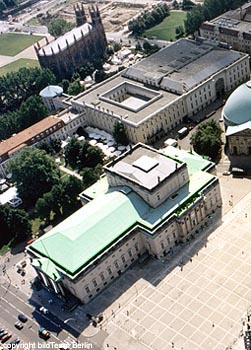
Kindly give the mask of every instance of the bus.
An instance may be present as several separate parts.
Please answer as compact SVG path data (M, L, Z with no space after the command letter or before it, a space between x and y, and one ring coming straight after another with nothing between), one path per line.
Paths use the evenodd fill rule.
M186 136L189 132L189 129L186 127L184 127L179 130L178 131L178 135L180 139L181 139Z

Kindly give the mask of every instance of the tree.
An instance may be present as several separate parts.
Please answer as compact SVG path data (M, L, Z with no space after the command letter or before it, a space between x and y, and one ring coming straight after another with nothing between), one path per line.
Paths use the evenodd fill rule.
M70 23L63 19L59 18L54 18L50 23L48 26L48 30L50 34L56 37L58 37L69 31L73 28L74 28L74 24L72 23Z
M180 25L178 27L177 26L175 30L176 34L176 38L178 39L184 36L185 32L183 27L184 26Z
M28 215L24 210L11 208L7 205L0 205L0 225L1 229L0 240L0 246L7 243L12 239L12 243L21 242L29 236L31 232L31 224Z
M78 80L74 80L73 82L69 83L69 86L67 92L70 95L77 95L82 91L82 87L80 83L80 79L76 79Z
M134 19L128 23L128 27L129 31L131 31L133 35L141 35L145 30L154 26L159 23L166 17L169 15L169 9L166 3L160 3L153 7L151 11L144 12L144 13L140 15L135 19Z
M35 213L36 217L40 218L40 219L45 221L46 223L50 221L51 211L51 197L50 192L44 194L43 197L39 198L36 203L35 208Z
M14 238L14 243L18 243L23 241L29 237L31 233L31 223L28 215L24 210L20 209L11 209L9 214L8 221L9 228L11 231Z
M23 102L21 106L19 111L21 126L22 129L28 127L37 122L41 120L45 117L47 116L47 109L39 96L31 96L24 102Z
M114 52L118 52L121 48L121 44L117 42L114 42L113 47Z
M31 68L21 68L16 72L11 72L4 75L0 77L0 108L1 112L12 111L16 110L27 98L33 95L38 95L41 90L47 86L51 84L55 84L56 80L55 76L49 69Z
M99 177L98 175L93 168L84 168L81 173L83 180L84 188L86 188L93 184L97 181Z
M75 211L80 205L80 203L78 199L78 195L82 192L83 188L83 184L81 180L80 180L75 177L71 176L64 182L63 187L63 191L64 195L63 200L63 210L64 216L69 215Z
M63 89L64 92L67 93L69 87L70 81L67 79L63 79L61 83L61 85Z
M187 13L187 17L185 21L185 28L187 35L192 34L199 29L201 25L204 20L203 7L200 5L198 5L194 7L193 10Z
M12 238L11 233L9 229L8 220L10 210L9 206L5 205L0 205L0 228L1 226L0 235L0 246L1 246L9 242L11 239Z
M51 140L50 145L52 149L53 154L58 154L61 150L61 141L56 139L52 139L54 140Z
M12 174L12 178L17 187L19 194L28 205L34 205L38 198L42 197L44 193L49 192L53 186L59 182L60 177L60 173L53 159L42 150L36 148L30 147L23 150L14 158L9 162L9 169Z
M179 2L178 4L177 0L174 0L172 4L173 8L175 9L179 9Z
M78 162L81 148L81 144L76 138L72 138L65 148L65 152L64 153L65 157L66 165L68 164L72 167L75 168Z
M183 0L182 5L182 10L185 11L189 11L196 5L190 0Z
M57 217L59 217L63 214L63 210L64 194L64 190L62 182L59 184L54 185L50 193L51 199L51 206L50 204L51 209Z
M94 80L95 78L95 82L98 83L104 80L105 80L106 76L106 74L104 70L102 69L98 70L96 70Z
M48 154L52 154L53 152L52 148L49 142L45 140L43 140L38 146L39 149L43 150Z
M196 131L192 136L191 139L191 143L193 146L195 151L200 154L208 156L214 159L218 156L221 146L221 129L219 125L213 120L211 120L211 121L200 124Z
M97 147L89 145L87 142L84 142L81 149L79 157L80 165L81 163L81 168L86 167L94 168L97 164L103 164L103 160L104 156L103 152Z
M107 56L108 54L109 56L113 54L114 52L114 50L112 46L110 45L108 45L106 49Z
M115 141L116 141L117 144L128 145L129 142L124 125L120 122L116 122L113 129L113 134L112 132Z

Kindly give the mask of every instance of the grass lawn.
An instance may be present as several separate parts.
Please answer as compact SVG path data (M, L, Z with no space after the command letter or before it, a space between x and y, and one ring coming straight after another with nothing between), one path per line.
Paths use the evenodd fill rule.
M14 56L17 54L43 38L43 36L30 35L10 33L5 33L0 35L0 55L10 56Z
M42 220L38 218L34 218L32 221L32 235L34 235L38 232L41 225L44 224L44 220L43 222Z
M2 67L0 67L0 75L4 75L10 72L18 71L20 68L25 67L27 68L38 67L40 66L38 61L37 60L27 59L20 59L18 60L13 62Z
M175 34L175 30L179 25L183 25L186 17L186 13L185 12L177 11L172 11L169 16L164 19L161 23L150 29L146 30L143 34L143 36L145 36L149 38L155 36L153 37L157 37L157 39L170 41L170 40L175 41L176 39Z

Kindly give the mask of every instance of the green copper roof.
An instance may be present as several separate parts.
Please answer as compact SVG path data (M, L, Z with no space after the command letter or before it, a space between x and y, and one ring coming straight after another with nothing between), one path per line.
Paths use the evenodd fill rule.
M33 259L32 264L33 266L37 267L46 273L46 275L50 277L52 280L56 281L60 280L61 276L56 266L50 259L46 258L41 258L39 259Z
M190 176L199 171L206 170L207 170L214 166L214 163L204 158L198 154L194 151L187 151L183 150L170 146L168 146L162 150L163 154L164 154L176 160L181 160L187 164L189 175Z
M131 228L136 222L139 216L133 205L124 193L116 192L112 192L102 196L102 198L93 201L77 211L46 234L31 244L31 248L39 252L43 255L49 258L60 266L70 274L76 273L81 267L87 263L106 248L122 234Z
M106 179L102 179L103 183L93 187L89 194L90 198L95 191L95 198L87 204L47 233L31 244L30 249L37 252L43 257L48 257L51 262L51 265L46 264L47 259L41 262L42 258L38 260L39 266L44 272L55 279L55 268L71 276L76 275L85 266L133 228L140 227L150 234L154 234L155 230L169 218L174 215L178 215L190 205L196 198L200 197L200 193L208 184L213 182L217 178L209 173L200 170L208 167L212 163L202 158L196 154L190 154L184 151L178 150L172 147L168 147L168 152L171 157L180 159L187 162L190 174L190 181L177 191L176 198L168 199L158 207L154 209L147 205L145 201L138 195L127 187L115 187L104 193L107 188ZM164 155L167 150L164 150Z
M229 97L224 107L222 112L225 124L228 126L238 125L242 124L251 120L251 81L246 83L245 83L238 87Z
M83 191L79 196L82 197L89 199L93 199L98 197L98 196L107 192L109 187L108 183L107 178L106 176L102 176L98 181Z

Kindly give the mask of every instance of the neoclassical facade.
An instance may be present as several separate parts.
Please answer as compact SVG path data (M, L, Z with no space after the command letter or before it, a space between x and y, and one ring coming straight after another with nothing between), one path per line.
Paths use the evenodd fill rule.
M172 44L153 55L141 61L75 97L70 100L72 108L85 117L85 125L94 126L112 133L115 122L122 122L131 143L141 142L147 144L151 144L180 124L209 105L217 99L249 79L250 74L249 55L223 48L220 44L197 38L197 40L182 39ZM55 101L54 110L58 99L57 97L50 102Z
M67 292L71 293L83 303L87 303L108 286L113 280L117 278L131 265L144 255L154 256L158 259L166 255L174 246L186 241L207 223L209 215L220 207L222 203L218 179L213 174L214 164L202 158L195 153L182 151L172 147L168 147L161 152L142 144L138 144L105 167L106 176L82 193L81 197L86 204L72 215L30 245L27 250L31 258L31 262L43 284L57 294L66 297Z

